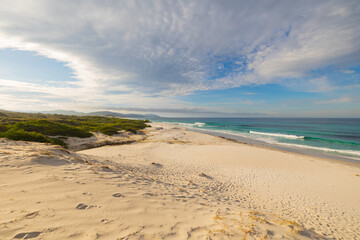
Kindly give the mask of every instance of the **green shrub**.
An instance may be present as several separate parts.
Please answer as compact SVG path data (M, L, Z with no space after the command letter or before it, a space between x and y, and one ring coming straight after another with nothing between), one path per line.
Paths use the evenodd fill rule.
M0 132L6 132L8 130L7 126L4 125L0 123Z
M26 121L17 123L13 126L16 128L22 129L29 132L36 132L41 133L45 135L52 136L64 136L75 137L84 138L92 136L92 134L90 133L75 127L66 124L54 122L51 122L47 120L38 120L34 121Z
M102 132L102 133L110 136L118 133L119 130L120 129L115 126L111 125L104 125L106 126L102 126L97 129L98 131Z
M123 128L125 129L123 130L136 134L137 132L137 128L132 126L127 126Z
M59 138L49 138L52 142L53 144L63 146L61 147L67 148L67 144L61 139Z
M43 134L34 132L28 132L21 129L12 128L7 131L2 133L0 133L0 137L6 138L11 140L20 141L18 140L46 143L50 143L55 145L59 145L65 148L67 148L67 146L65 142L58 138L52 138L48 137Z
M70 116L54 114L28 113L21 113L6 111L0 111L4 113L0 117L0 137L6 137L13 140L20 140L42 142L47 142L65 147L67 145L59 138L52 138L48 136L77 137L84 138L92 136L91 132L101 132L107 135L111 135L115 134L119 131L126 131L134 133L149 126L145 123L149 121L140 120L120 119L120 118L97 116Z
M13 128L3 133L0 133L0 137L4 137L9 139L12 140L19 140L28 141L41 142L45 143L46 142L51 143L51 141L49 138L42 134L41 133L31 132L24 131L23 129L17 129Z

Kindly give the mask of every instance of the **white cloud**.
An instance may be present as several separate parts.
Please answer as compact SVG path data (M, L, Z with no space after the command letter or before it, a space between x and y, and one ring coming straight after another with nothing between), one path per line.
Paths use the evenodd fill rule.
M0 48L13 48L35 51L42 55L58 60L72 69L77 80L75 93L73 85L63 89L34 85L23 86L33 91L62 96L72 101L107 104L119 103L135 105L159 103L163 107L169 102L176 104L167 96L186 95L199 90L222 89L240 86L273 82L282 83L282 78L296 78L304 76L313 70L330 65L344 65L348 61L359 61L360 40L360 8L357 1L225 1L89 1L64 1L32 0L23 1L3 0L0 10ZM231 73L213 77L212 73L224 64L218 63L219 59L235 59L234 64L245 64L245 68L235 68ZM324 91L332 89L325 80L318 79L318 88ZM108 90L128 92L119 96L105 95ZM239 61L240 56L245 62Z
M253 54L253 62L249 65L252 70L260 76L267 78L277 77L290 78L288 77L297 78L306 75L309 71L330 65L342 64L350 59L359 61L360 57L358 53L360 46L358 39L360 39L360 26L356 23L360 22L359 5L354 2L345 1L337 3L333 1L326 2L328 3L315 5L312 10L307 11L299 15L299 20L292 22L291 29L289 36L283 39L279 38L275 40L273 44L261 46L259 51Z
M345 103L351 102L354 100L350 97L344 96L344 97L332 99L320 101L315 102L318 104L330 104Z
M356 72L353 70L343 70L340 72L347 74L352 74Z
M115 94L108 93L105 97L102 92L93 91L91 92L85 88L76 86L66 87L23 82L14 80L0 79L0 109L27 110L36 111L40 109L44 110L63 109L86 110L90 111L108 106L112 103L114 103L118 106L130 107L135 106L134 103L140 106L147 107L159 106L166 107L173 107L186 106L187 103L159 96L152 96L139 92Z
M322 76L320 77L307 79L303 79L299 80L300 79L290 79L285 82L284 83L285 86L295 91L300 92L315 93L324 92L328 92L333 91L341 87L333 85L330 81L329 81L327 76Z

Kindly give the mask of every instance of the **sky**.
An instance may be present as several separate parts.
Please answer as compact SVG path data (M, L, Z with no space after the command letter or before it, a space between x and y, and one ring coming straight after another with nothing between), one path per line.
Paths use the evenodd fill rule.
M126 113L152 113L172 117L360 117L360 2L356 0L323 1L267 0L201 0L197 1L175 0L128 1L110 0L105 1L43 0L2 0L0 8L0 109L16 111L29 111L72 110L86 112L105 110Z

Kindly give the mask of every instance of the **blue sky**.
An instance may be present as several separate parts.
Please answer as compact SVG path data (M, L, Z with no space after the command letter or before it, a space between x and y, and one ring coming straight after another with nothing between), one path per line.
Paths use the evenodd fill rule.
M0 109L20 111L74 110L87 112L102 110L137 113L156 113L163 116L258 117L360 117L360 5L358 1L231 1L105 1L26 1L5 1L0 8Z

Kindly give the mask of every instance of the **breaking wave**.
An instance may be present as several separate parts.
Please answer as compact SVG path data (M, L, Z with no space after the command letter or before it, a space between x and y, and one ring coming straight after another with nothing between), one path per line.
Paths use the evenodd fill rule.
M250 131L248 132L254 134L263 135L277 137L285 138L290 139L303 139L306 137L304 136L290 135L286 134L274 133L258 132L254 131Z
M202 127L206 125L206 123L198 122L194 122L196 123L177 123L177 124L187 127Z

